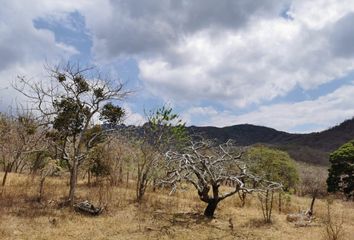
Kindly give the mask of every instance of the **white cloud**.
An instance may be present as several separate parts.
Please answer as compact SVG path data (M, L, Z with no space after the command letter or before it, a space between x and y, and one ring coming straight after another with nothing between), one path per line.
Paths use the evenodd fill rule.
M128 125L134 125L138 126L143 125L146 121L146 120L142 115L138 113L133 111L131 107L131 105L127 104L123 104L123 108L125 111L125 116L124 123Z
M93 5L82 10L93 36L94 50L96 58L103 61L128 55L136 57L140 71L140 76L149 91L172 103L201 102L205 100L217 101L229 107L244 107L254 103L259 104L287 94L297 86L306 90L314 88L345 75L354 69L354 51L348 51L343 58L343 40L349 48L354 34L345 34L352 31L350 25L340 20L354 12L354 2L350 0L338 1L333 0L253 1L239 0L205 1L168 1L154 0L148 1L104 1L98 9ZM280 17L289 5L287 14L290 18ZM342 38L334 38L331 36L341 34ZM340 27L340 33L335 31Z
M54 33L48 30L40 29L35 28L33 21L38 18L43 18L54 15L67 13L76 7L72 1L41 1L37 0L31 1L22 1L15 0L11 1L2 1L0 11L0 50L1 54L0 65L0 85L7 90L1 93L0 106L0 110L6 110L17 101L17 104L25 104L18 93L11 88L11 83L15 80L17 75L25 75L31 78L43 77L43 66L45 62L52 63L53 61L56 63L60 60L68 59L72 55L77 53L77 50L73 47L60 42L56 42Z
M120 1L104 1L97 6L93 5L84 9L84 13L86 17L89 28L92 30L94 39L94 48L99 58L111 58L123 54L135 54L160 52L168 49L186 35L194 34L197 31L210 28L218 28L222 29L239 28L245 25L251 20L253 15L265 17L279 12L285 1L273 0L256 0L252 1L246 0L220 0L216 2L213 0L195 0L191 1L187 0L150 0L146 1L134 0L122 0Z
M314 101L266 106L267 102L279 96L285 96L296 87L306 90L315 88L345 75L354 70L354 33L351 23L354 18L354 1L350 0L337 1L333 0L258 0L254 1L242 0L196 0L192 1L158 0L143 1L133 0L110 1L86 0L71 1L67 0L42 1L38 0L26 1L14 0L3 2L0 11L0 78L2 88L8 87L10 82L19 74L35 77L41 75L43 62L67 58L77 52L73 47L56 41L53 32L33 27L33 20L40 18L50 21L62 21L65 25L70 25L66 18L69 12L78 11L84 16L93 41L93 53L97 61L108 62L116 58L133 57L138 63L141 78L146 88L155 96L159 96L174 105L197 106L206 102L217 102L222 104L225 110L198 107L185 113L186 117L196 116L195 110L210 117L209 125L214 123L220 126L226 123L234 124L241 121L263 124L270 122L279 129L290 129L311 120L308 110L323 112L328 111L331 115L329 122L335 122L335 112L339 110L338 119L342 119L352 114L351 110L347 111L334 105L334 101L345 101L339 91L330 100L328 95ZM234 116L240 107L246 107L252 104L262 105L259 110L239 116ZM4 94L1 89L1 105L10 103L13 94ZM262 113L266 117L269 111L279 117L274 122L262 119ZM143 117L131 112L131 118L140 121ZM323 110L319 101L328 101L328 107ZM285 111L289 107L294 108L294 112ZM289 112L289 115L283 115L279 112ZM312 118L325 122L317 116ZM343 87L337 90L347 92Z
M299 23L282 19L273 19L258 22L241 32L224 32L218 37L212 36L211 32L198 33L188 37L170 50L169 54L139 61L139 65L141 72L141 77L149 88L155 93L159 92L166 98L178 102L181 97L190 100L203 100L212 99L228 105L232 104L241 107L254 103L270 100L276 97L285 95L297 86L307 90L313 88L347 74L354 69L354 53L347 60L333 55L328 45L327 28L321 32L305 31Z

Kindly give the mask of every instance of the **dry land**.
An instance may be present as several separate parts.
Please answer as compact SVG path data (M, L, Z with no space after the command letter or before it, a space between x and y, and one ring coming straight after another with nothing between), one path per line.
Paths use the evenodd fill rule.
M99 216L94 217L83 215L73 211L69 208L59 208L59 204L68 191L66 178L47 178L45 185L45 197L41 204L36 201L38 182L38 178L25 175L10 174L6 187L0 187L0 239L123 239L281 239L308 240L326 239L327 200L321 199L316 202L315 209L315 219L307 227L299 227L292 223L286 221L286 215L308 209L311 198L301 198L293 195L284 197L281 213L276 199L274 208L272 224L264 224L257 196L250 196L243 208L240 203L238 196L234 196L220 203L213 220L205 219L201 214L205 206L198 198L196 193L191 187L170 196L167 190L148 191L142 203L138 204L134 201L135 195L135 189L134 182L123 183L119 186L113 187L103 184L97 186L89 187L84 182L80 182L78 189L78 199L87 199L96 204L104 205L107 209ZM342 227L345 235L342 239L354 239L354 203L343 201L337 199L330 203L332 218L335 224Z

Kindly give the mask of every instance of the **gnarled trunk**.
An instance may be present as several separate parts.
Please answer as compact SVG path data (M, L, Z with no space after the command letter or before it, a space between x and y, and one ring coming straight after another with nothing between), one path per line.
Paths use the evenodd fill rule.
M208 204L204 212L204 216L208 217L209 218L213 218L215 210L216 210L217 206L217 205L219 202L218 200L212 199L211 199Z
M208 200L206 202L209 204L208 205L204 211L204 216L206 216L208 218L212 218L214 217L214 213L219 202L220 201L219 196L219 186L218 184L214 184L213 186L212 184L213 197L211 198L208 196L209 188L206 188L204 192L204 199L208 198Z

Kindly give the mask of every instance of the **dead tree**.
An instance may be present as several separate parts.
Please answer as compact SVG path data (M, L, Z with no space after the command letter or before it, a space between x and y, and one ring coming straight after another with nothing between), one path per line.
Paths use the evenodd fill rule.
M44 194L44 184L47 177L55 174L60 172L61 170L61 169L56 160L52 159L49 157L48 157L43 161L45 162L43 167L40 170L39 188L37 201L40 202L41 202Z
M34 153L43 151L46 147L45 136L44 129L39 126L38 122L35 121L31 115L23 115L25 114L14 117L0 115L0 165L3 165L4 174L1 185L5 186L8 174L11 172L22 172L24 168L28 165L28 157Z
M328 174L327 169L316 166L312 166L306 165L302 166L301 164L300 171L300 176L301 181L298 187L298 194L303 196L307 195L311 197L311 201L309 209L307 210L307 214L311 217L314 213L314 209L315 201L318 197L322 197L326 195L327 195L327 188L326 181L325 181Z
M161 182L167 184L171 184L175 190L178 182L185 181L193 185L198 192L200 200L208 204L203 214L208 218L212 218L219 202L239 192L244 192L251 193L257 191L263 191L273 189L281 188L281 184L264 180L248 172L247 167L241 159L242 153L231 141L216 146L209 142L202 141L192 142L189 146L184 148L181 152L177 152L169 151L166 153L167 175ZM225 192L221 191L220 186L224 181L232 181L234 187L225 189Z

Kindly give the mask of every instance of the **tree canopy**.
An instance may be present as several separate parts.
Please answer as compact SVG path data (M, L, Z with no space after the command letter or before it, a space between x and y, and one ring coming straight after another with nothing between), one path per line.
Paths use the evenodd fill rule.
M331 165L329 171L328 179L327 180L328 192L343 192L347 198L354 198L354 139L338 148L337 150L330 154L330 158L329 160Z
M295 162L286 152L279 150L270 148L263 146L256 146L249 148L246 154L247 163L250 171L270 181L274 181L282 183L285 191L287 191L291 188L295 187L299 180L298 171Z

